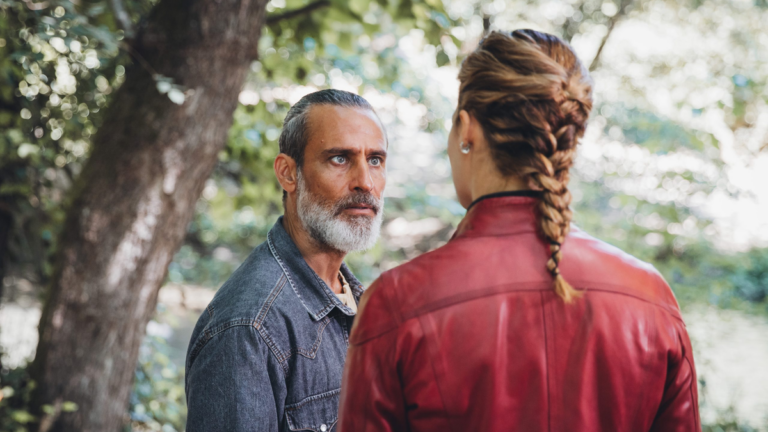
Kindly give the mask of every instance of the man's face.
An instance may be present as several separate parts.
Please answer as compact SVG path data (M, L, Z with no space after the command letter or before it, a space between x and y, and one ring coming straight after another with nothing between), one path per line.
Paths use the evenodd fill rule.
M312 238L325 246L344 252L366 249L372 247L378 236L383 210L382 194L386 183L386 141L378 119L371 110L320 105L310 109L308 120L308 141L305 149L303 165L298 173L297 208L301 222Z

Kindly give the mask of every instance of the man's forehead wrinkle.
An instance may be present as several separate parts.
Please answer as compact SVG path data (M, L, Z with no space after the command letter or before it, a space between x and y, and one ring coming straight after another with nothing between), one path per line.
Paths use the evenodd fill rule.
M367 133L374 130L383 134L383 126L375 113L371 110L366 108L325 105L326 106L316 106L317 110L313 110L315 114L314 117L318 114L320 109L324 109L324 123L333 123L334 126L338 126L341 123L350 120L352 124L346 124L347 127L352 126L358 128L363 132ZM377 126L373 129L367 124L369 121Z
M328 105L319 105L311 107L307 117L308 147L314 147L314 154L323 154L327 151L321 148L330 143L334 143L334 147L341 148L358 148L361 144L361 140L365 142L370 139L378 140L382 149L386 149L387 145L385 136L379 122L371 110L352 107L343 107ZM348 111L355 111L353 115Z

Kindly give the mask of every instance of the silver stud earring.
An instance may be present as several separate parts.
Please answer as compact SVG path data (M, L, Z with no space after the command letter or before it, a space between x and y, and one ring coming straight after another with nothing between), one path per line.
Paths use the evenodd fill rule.
M460 149L461 153L465 154L469 154L471 148L469 144L466 144L462 141L460 144Z

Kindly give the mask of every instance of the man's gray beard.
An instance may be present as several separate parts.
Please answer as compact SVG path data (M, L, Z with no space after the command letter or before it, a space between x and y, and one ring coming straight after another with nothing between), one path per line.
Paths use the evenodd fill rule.
M345 253L366 250L374 246L379 236L383 215L383 199L378 199L369 193L361 193L350 195L337 202L328 202L310 192L300 172L298 172L298 188L297 207L298 215L303 227L320 246ZM364 203L372 206L376 212L374 217L360 215L356 216L346 216L342 213L345 208L354 203Z

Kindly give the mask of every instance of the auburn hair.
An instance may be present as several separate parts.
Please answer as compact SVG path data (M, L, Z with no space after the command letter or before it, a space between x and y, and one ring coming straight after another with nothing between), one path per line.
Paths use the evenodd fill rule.
M571 195L568 190L569 170L572 165L578 140L584 133L587 119L592 107L592 82L588 72L567 43L556 36L531 30L517 30L510 33L492 32L480 43L478 48L465 59L459 73L460 86L458 107L454 121L458 121L458 111L464 110L473 115L481 126L501 175L522 177L532 188L543 192L538 207L538 222L540 234L549 245L547 268L554 280L554 290L566 303L581 295L560 274L559 266L562 259L561 247L569 231L572 214L570 209Z

